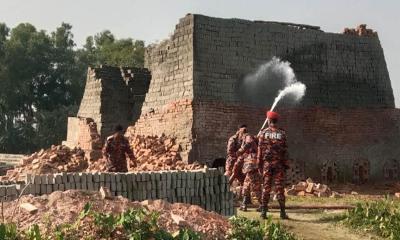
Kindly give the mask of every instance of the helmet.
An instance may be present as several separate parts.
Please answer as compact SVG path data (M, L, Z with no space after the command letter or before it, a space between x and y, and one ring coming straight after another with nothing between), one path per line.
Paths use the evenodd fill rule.
M280 118L278 117L280 117L278 113L271 111L267 111L266 115L268 119L276 119L276 120Z

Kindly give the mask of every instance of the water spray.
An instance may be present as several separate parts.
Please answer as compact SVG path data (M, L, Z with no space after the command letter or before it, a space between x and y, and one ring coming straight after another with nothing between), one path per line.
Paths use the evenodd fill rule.
M267 89L276 89L276 90L280 89L276 98L275 98L270 111L274 110L282 98L286 97L290 97L291 100L296 103L305 95L306 87L303 83L297 81L295 74L293 70L290 66L290 62L282 61L278 57L273 57L272 60L260 66L255 73L248 75L245 80L245 83L254 88L247 89L252 92L261 86L266 84ZM268 121L268 117L264 122L260 131L264 128ZM279 88L275 87L280 86Z
M299 82L295 82L286 87L282 90L280 90L278 95L275 99L270 111L273 111L281 99L286 96L292 96L294 101L297 102L305 95L306 86L303 83ZM266 118L260 130L261 133L261 131L265 126L268 120L268 118Z

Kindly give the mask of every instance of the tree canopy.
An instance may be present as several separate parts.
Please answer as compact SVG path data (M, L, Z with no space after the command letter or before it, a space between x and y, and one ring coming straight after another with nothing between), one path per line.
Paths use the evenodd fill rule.
M22 23L12 29L8 28L5 23L0 23L0 152L15 153L28 153L53 144L58 144L66 137L67 117L76 115L84 89L86 72L88 65L95 65L104 64L121 66L142 67L144 60L144 41L129 39L116 39L112 33L107 30L92 36L87 37L86 44L81 48L77 48L76 44L73 39L72 26L64 22L55 31L48 33L42 30L38 30L32 25L28 23Z

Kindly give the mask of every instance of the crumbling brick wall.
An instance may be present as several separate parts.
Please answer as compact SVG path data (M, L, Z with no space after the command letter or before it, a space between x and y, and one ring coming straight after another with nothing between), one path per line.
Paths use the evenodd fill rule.
M92 118L96 123L101 137L104 138L112 133L115 125L120 124L125 127L129 126L137 119L140 114L140 110L144 100L144 96L148 90L149 83L151 77L150 73L147 69L135 68L125 68L106 66L101 66L97 68L88 68L86 86L79 110L78 117Z
M192 104L193 92L193 16L189 15L180 20L176 26L175 30L170 39L164 41L157 45L153 45L147 48L145 55L145 66L151 71L152 77L149 89L144 102L140 119L136 123L135 127L137 134L150 135L159 135L164 134L175 137L181 144L183 151L182 158L187 161L191 152L192 140L196 136L192 136L193 114Z

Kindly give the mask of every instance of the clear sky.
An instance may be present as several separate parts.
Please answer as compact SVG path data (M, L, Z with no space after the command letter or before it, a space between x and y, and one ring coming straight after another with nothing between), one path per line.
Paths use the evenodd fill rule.
M86 36L108 29L118 37L128 37L145 40L146 44L166 38L173 30L179 18L183 17L186 13L197 13L216 17L293 22L321 26L322 30L330 32L341 32L344 27L354 27L358 24L365 23L378 32L386 58L396 101L396 106L400 107L400 46L399 42L400 36L399 26L400 0L287 0L200 0L81 0L0 0L0 22L5 22L9 27L13 27L22 22L28 22L40 29L52 31L64 21L73 25L74 38L79 47L84 43Z

